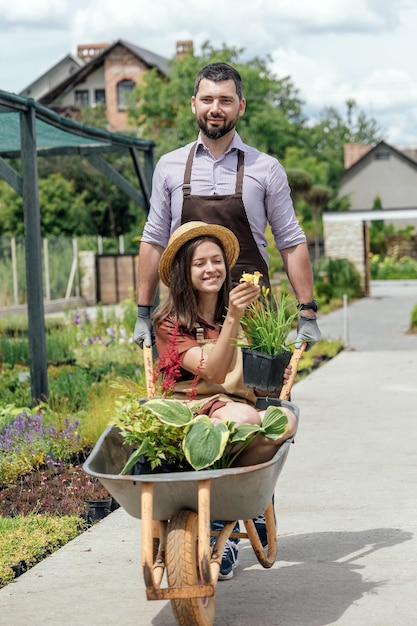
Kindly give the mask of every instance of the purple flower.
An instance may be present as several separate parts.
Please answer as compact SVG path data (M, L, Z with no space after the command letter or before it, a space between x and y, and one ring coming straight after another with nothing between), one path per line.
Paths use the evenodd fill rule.
M110 338L113 339L115 338L115 330L113 327L109 327L105 329Z

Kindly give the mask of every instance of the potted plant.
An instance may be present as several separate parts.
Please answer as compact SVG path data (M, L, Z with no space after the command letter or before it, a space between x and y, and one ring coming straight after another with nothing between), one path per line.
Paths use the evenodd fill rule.
M295 301L288 294L282 292L278 303L269 290L263 286L258 300L247 307L241 319L241 326L244 339L239 345L242 349L244 381L246 386L262 391L273 393L279 392L282 386L283 373L290 361L292 353L292 347L287 338L299 313ZM241 281L252 281L256 284L260 277L259 271L254 274L243 273Z
M230 467L238 456L253 439L256 435L261 434L272 440L278 439L288 429L288 417L279 407L273 406L268 407L262 425L243 424L239 426L232 422L214 424L207 416L199 415L185 403L174 399L167 398L137 399L130 391L119 403L113 423L118 427L126 443L132 447L132 452L120 474L213 469L220 469Z

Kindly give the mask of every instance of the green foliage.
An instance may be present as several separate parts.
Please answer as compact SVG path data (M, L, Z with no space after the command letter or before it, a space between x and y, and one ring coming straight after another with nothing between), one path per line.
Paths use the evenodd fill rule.
M85 522L78 516L60 516L56 517L35 514L27 516L0 517L0 588L13 580L15 576L14 567L20 565L26 570L77 536L86 529Z
M241 319L241 326L246 342L238 345L271 355L277 355L292 350L287 342L289 333L293 325L299 314L295 300L282 290L278 304L267 289L262 288L259 300L247 307Z
M85 232L86 224L89 215L89 211L86 202L87 197L85 192L76 193L74 181L65 179L61 173L57 172L46 178L39 178L39 199L41 218L41 233L42 237L51 236L71 236L75 234ZM0 214L0 234L4 236L24 237L23 200L9 185L0 180L0 194L2 210Z
M412 330L417 330L417 303L412 310L411 316L411 320L410 327Z
M408 256L404 256L400 258L393 256L382 257L381 255L374 254L370 254L370 266L371 278L375 280L386 280L401 279L405 280L410 279L417 279L417 261Z
M320 181L336 190L338 188L340 176L344 168L343 146L347 143L362 143L374 145L383 139L382 131L374 118L367 118L364 112L358 108L355 101L349 99L346 103L346 112L344 116L333 107L326 107L320 114L317 122L309 126L308 130L303 131L303 147L306 153L328 164L328 177L326 181Z
M121 386L122 394L116 404L116 409L112 422L119 428L127 443L139 448L124 468L123 473L127 473L139 458L143 455L150 462L152 470L158 467L164 462L171 464L182 464L185 458L182 446L182 442L184 434L181 429L183 425L181 408L178 401L160 400L159 402L169 403L172 408L172 418L170 424L165 423L158 415L151 407L155 400L150 400L151 405L142 402L135 393ZM178 414L180 415L178 425L173 425ZM188 423L192 416L188 408Z
M131 393L125 394L118 404L116 416L113 422L120 430L127 444L131 445L135 448L121 472L122 475L129 473L135 464L144 457L150 464L153 470L157 468L164 462L175 467L184 463L184 458L195 471L230 467L251 441L260 434L273 440L278 439L288 429L288 419L284 412L276 407L268 407L261 426L248 424L238 425L232 422L220 422L215 424L206 416L199 416L186 405L178 400L170 399L152 399L144 402Z
M360 276L352 262L346 259L342 259L322 258L314 268L315 272L315 277L314 288L316 297L320 304L324 304L329 303L331 299L341 299L345 293L351 298L357 298L363 296L363 290L361 285Z

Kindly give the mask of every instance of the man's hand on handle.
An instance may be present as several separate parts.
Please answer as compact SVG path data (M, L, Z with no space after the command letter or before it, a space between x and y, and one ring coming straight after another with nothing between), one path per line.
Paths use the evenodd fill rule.
M295 347L300 348L303 342L307 342L306 351L307 351L316 343L320 340L321 334L320 330L318 326L316 317L305 317L301 315L297 327L297 334L295 342Z
M140 348L143 348L143 345L150 347L154 344L154 338L153 327L150 315L151 313L151 306L138 305L137 319L136 322L133 335L133 340L138 344Z

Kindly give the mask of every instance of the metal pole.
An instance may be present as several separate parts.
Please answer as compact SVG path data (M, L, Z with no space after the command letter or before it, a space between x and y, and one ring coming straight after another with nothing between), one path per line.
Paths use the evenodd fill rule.
M343 321L344 335L343 333L345 347L349 347L349 340L348 319L348 298L347 294L343 294Z
M42 246L40 208L39 201L36 135L36 117L34 107L30 106L27 110L20 113L21 131L21 153L23 189L26 271L30 365L32 405L36 405L42 400L47 400L48 392L46 337L42 277Z
M18 286L17 265L16 242L15 237L11 237L11 254L12 266L13 284L14 302L15 306L19 304L18 291Z

